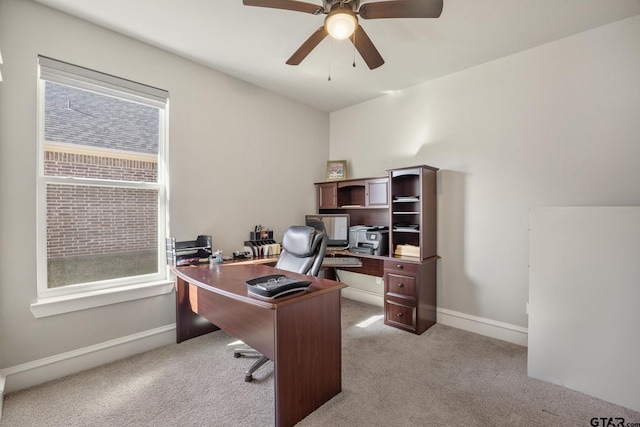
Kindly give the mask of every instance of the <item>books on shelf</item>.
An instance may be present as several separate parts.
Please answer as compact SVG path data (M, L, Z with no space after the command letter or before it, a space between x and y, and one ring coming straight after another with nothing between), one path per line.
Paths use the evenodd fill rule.
M405 244L407 245L398 244L396 247L394 254L400 256L420 257L420 247L418 246L411 245Z

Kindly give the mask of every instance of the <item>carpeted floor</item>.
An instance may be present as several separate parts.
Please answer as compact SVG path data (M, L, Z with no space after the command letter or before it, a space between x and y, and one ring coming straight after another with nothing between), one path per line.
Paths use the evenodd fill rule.
M526 377L526 348L437 324L420 336L383 326L381 308L343 298L343 391L297 425L304 426L590 426L593 417L621 417L628 423L640 423L640 413L565 388ZM273 379L271 362L261 369L252 383L244 383L244 371L254 359L233 359L233 349L239 344L226 333L220 331L179 344L168 346L6 396L0 427L45 426L268 426L273 425Z

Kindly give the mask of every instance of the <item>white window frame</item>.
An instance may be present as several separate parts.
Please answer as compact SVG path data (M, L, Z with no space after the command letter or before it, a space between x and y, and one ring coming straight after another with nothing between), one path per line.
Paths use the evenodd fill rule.
M173 291L173 285L165 259L165 239L168 234L168 119L169 97L165 91L48 58L39 55L38 59L37 166L37 193L36 212L37 228L37 302L31 305L31 311L35 317L43 317L169 293ZM158 191L158 273L72 285L55 288L48 288L47 271L47 235L46 212L47 208L46 191L47 184L86 185L126 188L151 189ZM44 175L44 151L46 142L44 135L45 89L46 80L57 83L158 108L159 112L159 149L157 161L158 169L157 183L48 176Z

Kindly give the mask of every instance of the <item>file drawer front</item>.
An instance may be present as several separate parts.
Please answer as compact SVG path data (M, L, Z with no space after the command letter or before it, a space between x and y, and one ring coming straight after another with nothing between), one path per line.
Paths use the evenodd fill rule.
M396 273L388 273L385 283L386 289L386 294L393 297L410 299L414 300L416 296L416 281L415 277L395 274Z
M397 303L386 299L385 310L385 324L398 327L412 331L415 331L416 327L416 307Z
M385 260L384 267L385 271L392 271L406 275L413 276L417 275L419 270L419 265L414 263L399 261L401 260Z

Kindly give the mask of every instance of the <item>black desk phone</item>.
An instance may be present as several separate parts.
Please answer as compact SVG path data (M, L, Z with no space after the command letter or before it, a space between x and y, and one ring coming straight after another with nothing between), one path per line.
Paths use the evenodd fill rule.
M284 295L302 290L306 290L312 281L289 278L283 275L277 274L273 275L264 276L249 280L246 283L247 288L249 293L256 296L267 299L272 299Z

